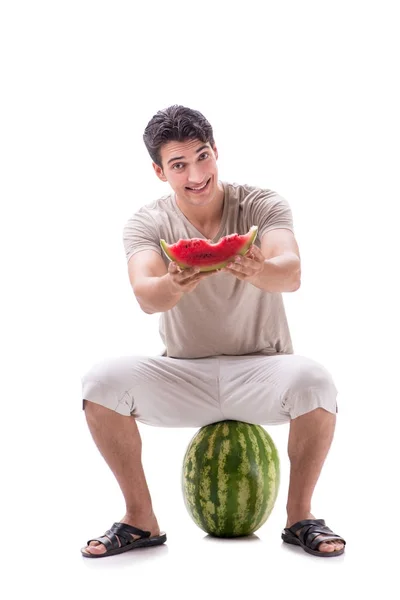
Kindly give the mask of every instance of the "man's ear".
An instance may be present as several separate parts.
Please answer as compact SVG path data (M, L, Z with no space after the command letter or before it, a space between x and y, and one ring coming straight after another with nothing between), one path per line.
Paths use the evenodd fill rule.
M215 144L212 146L216 159L217 161L218 159L218 150Z
M157 176L161 181L166 182L167 180L167 179L164 174L163 171L162 167L153 162L152 165L155 172Z

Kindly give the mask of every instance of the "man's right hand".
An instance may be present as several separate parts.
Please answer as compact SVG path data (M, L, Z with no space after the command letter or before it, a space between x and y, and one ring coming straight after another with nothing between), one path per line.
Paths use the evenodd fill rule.
M171 261L168 266L168 272L171 290L174 293L188 293L194 290L200 281L210 276L214 275L217 271L200 272L198 268L190 267L192 268L181 269L175 262Z

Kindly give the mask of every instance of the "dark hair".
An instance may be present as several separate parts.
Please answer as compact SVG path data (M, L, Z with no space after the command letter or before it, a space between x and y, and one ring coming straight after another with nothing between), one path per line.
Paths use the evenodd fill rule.
M173 141L177 141L181 142L191 139L198 139L205 143L209 142L213 147L214 143L212 127L205 117L198 111L179 105L173 105L156 113L149 122L144 132L143 139L150 156L155 163L162 168L161 155L160 151L163 144Z

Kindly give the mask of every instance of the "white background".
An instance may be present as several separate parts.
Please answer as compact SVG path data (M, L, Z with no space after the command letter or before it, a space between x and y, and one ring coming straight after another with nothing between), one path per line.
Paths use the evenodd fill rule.
M186 598L241 597L255 592L280 598L330 598L369 591L385 593L396 584L398 443L398 236L400 105L398 86L399 26L395 2L309 2L155 2L23 1L2 1L0 10L1 102L1 385L2 423L1 570L7 598L103 598L136 596ZM130 287L122 241L123 224L140 206L170 191L155 178L141 135L154 112L176 102L200 110L212 123L219 152L219 177L224 180L263 186L277 191L290 202L302 260L302 286L298 292L284 295L295 351L320 361L332 372L339 390L339 413L335 439L314 496L313 513L348 540L345 556L329 560L319 559L281 543L288 477L287 426L268 428L281 454L281 488L273 514L251 542L211 540L193 524L185 509L180 488L181 460L195 429L161 429L141 426L144 466L160 526L168 534L168 545L99 560L83 559L79 550L89 538L99 536L124 514L123 498L113 477L91 439L81 407L81 376L96 360L127 354L153 354L159 351L158 316L141 313Z

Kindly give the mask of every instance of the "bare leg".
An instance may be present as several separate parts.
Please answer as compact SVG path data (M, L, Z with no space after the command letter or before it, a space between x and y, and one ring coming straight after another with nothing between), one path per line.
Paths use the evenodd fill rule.
M315 518L311 512L311 501L314 490L333 439L336 422L336 415L320 408L291 420L288 444L288 453L291 465L287 505L287 521L286 528L301 520ZM325 552L343 549L343 542L331 541L319 544L318 551Z
M88 425L93 438L100 452L115 476L125 499L126 507L126 514L120 521L144 530L150 531L152 536L160 533L157 521L153 512L151 499L144 473L141 460L142 444L136 421L133 417L124 416L95 403L85 400L85 413ZM105 545L96 542L92 542L84 551L100 554L106 551Z

